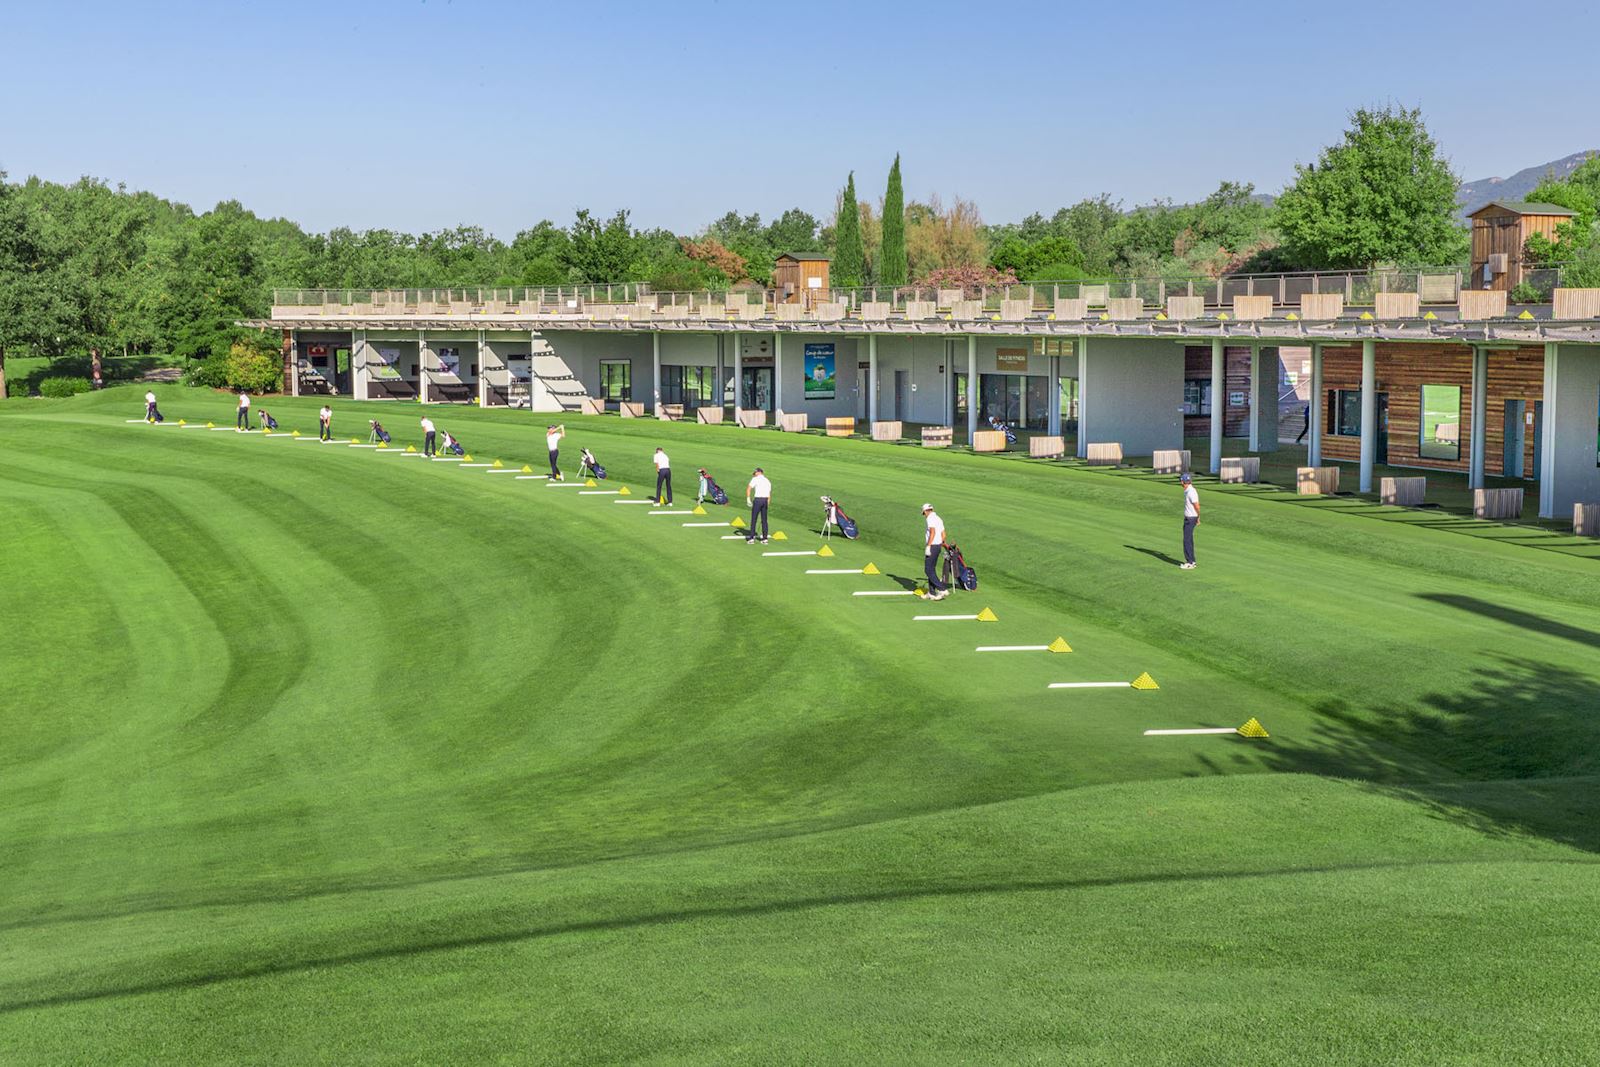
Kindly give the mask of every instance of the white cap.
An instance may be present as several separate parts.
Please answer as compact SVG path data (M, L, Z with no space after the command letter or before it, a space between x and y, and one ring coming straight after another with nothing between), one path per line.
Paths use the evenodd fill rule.
M933 510L933 505L930 503L926 503L922 505L921 511L925 512Z

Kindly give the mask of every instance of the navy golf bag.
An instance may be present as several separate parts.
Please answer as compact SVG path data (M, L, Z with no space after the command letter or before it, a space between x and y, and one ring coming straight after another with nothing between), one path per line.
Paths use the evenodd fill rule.
M271 430L278 430L278 424L274 417L269 414L264 408L261 412L261 418L264 429Z
M856 539L858 535L858 528L856 522L842 510L840 506L832 498L825 496L821 498L825 505L824 533L832 525L836 525L843 536L847 539Z
M598 480L605 480L608 476L606 469L598 463L590 451L586 448L581 450L580 475L587 474Z
M945 544L945 556L943 564L944 580L948 586L957 586L968 591L974 591L978 583L977 575L973 569L966 564L960 549L955 543Z
M446 450L448 454L452 454L458 456L465 456L464 446L458 440L451 438Z
M708 476L707 479L709 496L712 502L716 505L728 505L728 496L723 488L713 479Z
M391 439L391 435L375 420L371 420L371 434L369 440L375 443L390 443Z
M154 409L151 416L151 421L155 423L164 423L164 416L158 409Z

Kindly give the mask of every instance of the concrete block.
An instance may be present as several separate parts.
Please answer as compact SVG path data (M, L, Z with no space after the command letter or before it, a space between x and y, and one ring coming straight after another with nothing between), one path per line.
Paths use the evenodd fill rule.
M1340 467L1305 467L1297 468L1297 495L1332 495L1337 493L1340 482Z
M1417 507L1424 503L1426 487L1426 477L1382 477L1380 481L1380 502L1386 505L1409 507Z
M871 429L872 439L876 441L883 441L894 442L901 439L903 425L901 421L878 421L872 423Z
M1029 453L1032 458L1058 458L1064 455L1066 450L1063 436L1034 436L1029 439Z
M1005 451L1007 444L1005 431L987 430L978 430L973 434L972 445L973 451L978 452L992 453Z
M1091 442L1086 445L1086 460L1089 465L1105 465L1112 466L1121 465L1123 458L1122 444L1115 442L1107 442L1095 443Z
M1255 484L1259 482L1260 474L1260 457L1225 457L1220 460L1219 478L1222 483L1239 484Z

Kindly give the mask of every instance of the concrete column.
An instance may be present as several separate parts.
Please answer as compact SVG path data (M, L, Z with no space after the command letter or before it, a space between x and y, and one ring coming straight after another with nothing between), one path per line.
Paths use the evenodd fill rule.
M774 342L773 407L775 413L782 410L783 402L783 394L782 385L783 377L782 354L782 333L774 333Z
M362 330L353 343L351 358L351 390L353 399L364 401L368 399L368 390L367 385L369 377L367 368L368 346L365 330Z
M969 336L967 340L967 356L968 360L967 381L968 421L968 439L969 447L978 428L978 415L980 404L978 381L976 336Z
M953 428L955 408L954 379L954 362L956 355L956 342L952 340L944 341L945 348L944 365L947 372L945 379L945 397L943 411L945 425Z
M425 404L430 403L428 369L428 347L424 331L418 331L418 381L417 385L419 402Z
M1470 436L1469 453L1469 489L1484 488L1486 428L1486 383L1488 352L1483 346L1474 346L1472 356L1472 372L1469 407Z
M1049 411L1047 427L1047 434L1051 436L1061 436L1060 375L1059 370L1060 356L1050 354L1047 358L1048 366L1048 399Z
M659 416L661 409L660 399L661 391L660 332L652 332L652 379L651 414Z
M1221 337L1211 340L1211 398L1209 471L1214 475L1220 474L1220 461L1222 452L1224 423L1227 404L1227 389L1224 344Z
M1258 453L1277 451L1279 434L1278 371L1279 356L1277 347L1253 344L1251 359L1250 410L1250 451Z
M1307 466L1322 466L1322 440L1324 432L1325 402L1323 382L1323 345L1315 342L1312 346L1312 364L1309 411L1310 425L1308 440Z
M878 421L878 395L879 391L876 335L871 333L868 337L868 352L869 360L867 390L867 416L869 424Z
M1558 365L1559 345L1548 341L1544 346L1543 417L1540 429L1539 515L1543 519L1555 519L1556 486L1557 416ZM1592 392L1589 402L1592 411L1594 401ZM1588 447L1594 447L1591 437Z
M1088 338L1086 335L1078 340L1078 394L1079 412L1076 442L1076 453L1078 458L1087 458L1088 426L1087 417L1089 409L1087 384Z
M734 388L734 409L736 413L742 409L743 402L742 381L742 359L743 337L740 333L730 335L734 348L733 366Z
M287 354L283 361L284 365L285 384L288 388L290 395L298 397L300 393L300 387L298 371L298 353L294 328L285 331ZM336 356L334 364L336 378Z
M1250 354L1250 406L1248 436L1248 450L1253 453L1259 452L1260 434L1258 411L1260 393L1261 363L1260 345L1252 343Z
M724 359L726 335L714 335L712 337L714 348L714 357L713 362L715 371L714 384L716 406L721 408L724 402L725 390L725 363Z
M1377 387L1375 365L1375 340L1363 340L1362 349L1361 425L1359 492L1372 493L1377 431L1376 420Z

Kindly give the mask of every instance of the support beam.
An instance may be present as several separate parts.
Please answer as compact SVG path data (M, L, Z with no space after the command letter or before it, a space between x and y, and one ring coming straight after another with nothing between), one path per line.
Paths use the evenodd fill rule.
M980 391L978 387L977 356L976 336L968 336L967 341L968 368L967 372L968 442L970 448L978 428L978 416L980 405Z
M661 372L660 345L661 333L652 331L652 377L651 381L652 393L652 401L651 414L659 416L661 409Z
M782 410L783 404L783 392L782 333L774 333L774 366L772 399L774 412Z
M429 351L425 336L425 331L418 330L418 356L417 367L418 379L417 383L419 402L425 404L430 403L428 384L429 382L427 357Z
M1322 444L1326 406L1323 382L1323 345L1315 342L1312 346L1312 363L1309 408L1309 420L1307 460L1307 466L1322 466Z
M733 405L735 412L742 410L744 400L743 391L742 364L743 336L733 335L731 339L734 345L733 368L733 380L734 400Z
M1227 394L1224 345L1222 338L1214 338L1211 343L1211 384L1209 470L1212 475L1220 474L1220 461L1222 453Z
M1048 409L1047 434L1054 436L1061 436L1060 373L1060 356L1052 354L1046 357L1048 366Z
M484 356L484 332L481 328L478 332L477 345L477 362L478 408L482 410L487 407L487 368Z
M877 341L876 334L869 334L868 339L868 361L867 404L866 409L869 428L871 423L878 421L878 395L879 391L878 380Z
M1539 517L1546 519L1555 519L1557 460L1558 367L1559 347L1558 343L1548 342L1544 345L1543 416L1540 428ZM1589 402L1591 409L1594 401L1591 393Z
M1260 430L1261 366L1262 358L1259 344L1252 343L1250 350L1250 405L1248 435L1248 448L1251 453L1260 452Z
M1359 492L1372 493L1374 465L1377 439L1377 388L1375 362L1375 340L1363 340L1362 347L1361 425Z
M298 353L294 328L288 328L284 333L283 371L285 380L284 384L290 395L298 397L300 393L300 386L298 368Z
M1078 341L1078 425L1076 439L1076 453L1078 458L1086 459L1089 436L1087 417L1089 410L1087 383L1088 338L1084 337Z
M1474 346L1472 352L1472 370L1469 406L1470 440L1469 449L1469 489L1485 488L1486 414L1486 389L1488 350L1482 346Z

